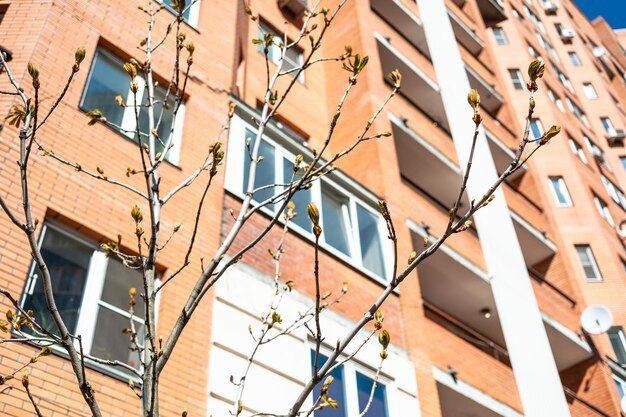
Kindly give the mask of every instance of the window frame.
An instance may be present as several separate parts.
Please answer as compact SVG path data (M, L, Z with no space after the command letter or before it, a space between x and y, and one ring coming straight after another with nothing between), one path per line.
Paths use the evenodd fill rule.
M570 137L568 137L568 142L570 149L574 155L576 155L579 160L585 164L588 164L588 160L584 151L583 147L574 139Z
M599 197L593 192L594 204L600 215L603 219L604 218L611 227L615 227L615 223L608 207L607 203Z
M595 88L591 82L583 82L582 86L583 92L584 92L586 97L590 100L595 100L599 99L598 93L595 89Z
M284 33L282 34L266 21L259 18L256 36L263 40L264 33L271 33L273 36L273 42L268 51L267 58L268 60L276 65L279 65L281 50L279 46L277 45L284 41L283 40ZM283 64L282 71L288 71L291 69L304 64L304 52L298 45L294 45L289 49L297 52L298 63L294 63L287 53L283 58ZM297 79L301 84L305 84L304 71L301 71ZM256 48L265 58L265 55L262 43ZM285 64L294 65L290 68L287 68ZM277 51L278 56L274 57L275 53L271 51ZM276 40L280 41L276 44Z
M517 90L524 90L526 86L526 83L523 74L519 68L509 68L508 71L510 79L514 89Z
M100 45L95 50L85 82L79 103L79 107L83 112L88 112L95 109L85 107L84 102L87 96L87 91L93 77L99 55L101 54L118 64L120 73L124 72L123 68L124 60L104 47ZM183 131L183 127L185 112L185 103L183 99L181 103L174 120L174 128L172 142L173 146L169 150L165 160L173 165L178 166L180 162L181 146ZM122 119L120 126L123 130L119 130L111 126L105 125L110 129L125 138L137 145L133 135L129 132L136 128L135 124L134 103L133 97L129 81L127 93L128 100L127 105L123 108ZM137 97L141 103L145 89L145 82L142 74L136 74L139 80L138 85ZM105 118L108 115L104 114Z
M602 125L604 129L607 134L611 135L616 133L616 130L610 118L606 116L602 116L604 117L600 117L600 120Z
M562 176L550 176L548 179L556 205L559 207L573 207L573 202L570 194L566 184ZM559 197L559 193L557 193L557 183L558 185L558 190L565 199L566 200L562 202Z
M600 174L601 180L605 187L607 192L613 201L625 211L626 211L626 196L620 188L603 174Z
M580 266L587 282L603 282L604 280L598 264L596 260L592 250L591 245L587 244L575 244L575 249ZM589 259L591 268L593 269L595 276L591 277L587 276L584 265L579 252L578 251L579 248L583 248L588 259Z
M545 132L545 130L542 123L541 123L540 119L536 118L532 118L529 123L529 127L530 131L533 135L533 139L537 139L541 137ZM537 136L536 137L535 131L535 127L539 131L539 135Z
M354 358L342 364L338 369L342 369L343 377L343 384L342 389L345 403L344 408L347 417L358 417L361 412L359 404L358 391L357 373L361 374L373 382L376 375L376 370L354 359ZM386 376L381 372L378 377L377 382L377 387L381 385L384 389L385 407L386 417L391 417L390 403L393 399L390 391L394 389L392 379ZM332 350L323 345L320 348L320 354L328 357L332 354ZM315 345L310 341L308 341L309 355L313 356L315 351ZM312 405L318 394L314 389L309 396ZM346 358L342 355L336 361L337 364ZM323 366L324 362L320 361L319 365ZM313 369L313 365L311 362L311 373ZM315 417L315 412L311 415Z
M621 351L622 349L621 355L625 361L620 363L619 358L620 354L616 352L611 339L610 340L615 356L615 362L622 365L626 365L626 334L622 326L613 326L608 330L609 339L611 334L616 334L620 340L621 346Z
M130 319L131 314L102 300L102 294L104 287L107 269L110 258L106 256L97 243L81 234L75 232L56 221L47 219L44 223L38 238L37 244L40 249L44 241L47 230L51 229L91 249L92 251L88 264L76 328L73 333L81 336L82 347L83 351L90 355L95 337L98 314L98 310L101 305L107 309ZM136 383L142 383L136 375L125 372L116 367L103 365L86 357L85 363L91 367L110 376L126 381L130 378ZM18 305L23 308L28 298L33 292L38 279L36 262L32 259ZM55 353L65 356L66 352L60 347L55 345L51 347ZM158 293L155 307L155 320L158 320L158 308L160 301L160 296ZM133 321L145 326L145 319L133 315ZM79 348L78 340L74 340L74 345ZM158 278L156 284L160 285Z
M547 87L547 93L550 99L562 113L566 113L566 110L562 100L559 95L555 92L549 87Z
M582 62L576 51L568 51L568 56L573 65L574 66L578 67L582 66Z
M383 285L387 285L391 271L391 249L385 238L388 234L385 222L380 213L375 209L378 198L357 183L336 171L331 175L315 181L310 189L312 199L320 211L320 224L323 225L324 217L322 202L322 188L330 187L332 191L349 200L347 211L350 221L347 225L347 235L350 254L347 255L327 242L323 231L319 243L321 248ZM256 132L256 128L245 120L239 114L235 114L231 121L228 145L228 159L226 167L225 189L237 197L244 199L246 190L242 189L247 179L243 177L244 158L247 158L244 142L246 129ZM383 276L365 267L362 252L357 211L357 205L376 217L378 235L380 240L383 270ZM280 184L283 173L283 159L294 163L296 154L302 154L307 161L313 158L312 153L309 149L299 146L285 135L272 135L271 129L266 125L266 132L261 139L274 148L275 156L275 172ZM294 232L310 241L315 241L312 231L303 228L293 221L287 225ZM267 215L274 216L275 212L271 207L265 206L260 210ZM300 209L298 216L306 216L306 212ZM342 211L345 222L347 213ZM285 223L281 215L280 222ZM253 203L259 203L253 199Z
M501 27L497 26L492 29L493 35L497 45L500 46L505 46L509 44L508 38L507 38L505 30Z

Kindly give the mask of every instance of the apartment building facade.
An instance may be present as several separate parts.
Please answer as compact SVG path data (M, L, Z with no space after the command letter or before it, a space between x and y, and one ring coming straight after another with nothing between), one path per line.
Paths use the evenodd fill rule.
M551 124L563 126L560 134L503 183L490 204L475 215L471 229L453 236L406 280L384 305L386 327L393 338L368 415L444 417L618 416L626 388L626 252L620 232L626 209L626 151L624 144L626 93L624 38L600 22L590 23L570 0L348 0L327 31L320 55L341 56L346 45L370 60L347 100L325 158L348 148L392 90L386 75L397 68L402 74L402 88L373 122L371 132L391 132L392 136L365 142L336 164L338 169L292 199L300 215L292 221L280 267L282 280L293 280L295 289L280 307L286 323L310 307L315 293L313 237L305 211L309 200L319 205L323 230L320 259L323 290L337 294L348 280L349 291L322 319L325 336L322 355L331 353L335 343L370 307L391 277L392 252L376 200L386 199L396 226L400 262L444 230L461 182L474 128L466 96L471 87L480 91L483 121L463 208L480 197L508 166L521 139L528 110L527 65L539 56L547 65L536 96L530 135L540 137ZM226 160L207 196L196 247L203 248L174 286L165 287L159 299L158 332L166 336L185 301L203 257L215 251L232 224L247 188L246 140L255 136L255 122L266 91L266 56L251 40L270 33L277 39L296 39L303 19L302 0L254 0L248 3L257 19L251 21L240 1L198 0L187 9L183 26L187 37L197 45L183 110L176 115L176 144L163 167L163 188L173 187L200 166L233 101L237 106L229 130L220 138L225 144ZM86 112L96 107L122 127L133 127L128 108L116 106L114 98L128 88L122 62L141 57L136 47L145 36L146 24L141 1L0 1L0 43L20 84L28 81L27 62L34 62L41 68L42 96L51 102L69 76L75 47L86 46L87 57L57 114L40 132L41 141L66 159L120 178L137 166L136 144L122 133L100 124L88 128ZM139 360L127 351L125 293L138 277L99 250L99 243L117 239L132 243L134 228L128 212L137 199L124 190L105 185L41 155L32 166L33 203L41 248L58 270L60 295L74 332L84 335L86 352L136 365ZM271 299L276 265L268 253L282 237L277 226L225 274L194 315L163 377L161 388L162 413L177 415L186 407L191 415L229 415L238 389L229 380L242 372L253 343L247 326L255 325ZM287 182L296 154L310 158L314 149L321 149L348 77L338 61L310 66L298 79L263 138L254 199L261 202L273 194L265 185ZM242 412L284 414L311 374L311 336L304 326L259 351L248 379ZM45 416L88 415L66 359L57 351L31 368L32 391ZM1 216L0 284L29 308L42 307L36 271L25 241L5 216ZM340 408L315 411L314 416L356 417L364 407L375 376L380 346L372 340L350 361L336 371L331 396L339 400ZM177 269L184 257L203 186L195 183L164 209L163 234L183 225L160 258L163 277ZM128 386L129 376L89 362L88 373L106 416L137 416L142 404ZM20 203L16 130L5 124L0 132L2 196L16 209ZM579 317L586 307L600 304L612 312L612 327L600 336L583 333ZM0 412L8 416L32 416L31 405L18 383L0 394ZM29 360L36 351L32 346L9 343L0 346L2 373L9 373ZM271 206L249 220L232 247L235 253L265 228L276 208ZM300 66L311 45L303 41L284 56L283 69ZM160 54L152 64L163 86L174 60L171 54ZM154 32L164 32L174 16L167 7L158 14ZM281 54L269 49L267 67L274 70ZM1 95L0 103L6 114L15 102L11 96ZM129 183L140 186L142 179L130 176ZM340 2L321 2L332 10Z

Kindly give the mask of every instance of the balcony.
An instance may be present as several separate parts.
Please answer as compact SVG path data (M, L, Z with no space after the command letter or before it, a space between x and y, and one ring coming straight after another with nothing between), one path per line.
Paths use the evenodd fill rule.
M371 8L377 14L401 35L419 51L430 59L430 54L424 32L423 26L421 20L416 16L399 0L371 0Z
M453 31L458 42L462 44L472 55L476 56L480 54L484 47L484 43L471 28L466 25L456 14L449 10L448 13Z
M523 417L523 414L467 383L454 377L449 373L433 366L433 374L436 381L442 416L447 417L477 416L484 417Z
M395 142L398 161L401 173L403 177L425 194L439 206L447 211L454 203L458 195L458 191L461 184L461 171L457 165L412 129L402 119L390 114L389 117L392 123L392 131ZM462 203L466 207L470 206L466 194Z
M477 0L478 6L481 13L486 23L491 24L496 24L507 19L504 7L501 0ZM453 0L460 8L465 4L466 0Z
M440 316L451 317L461 324L456 327L464 327L466 332L472 333L472 338L483 341L492 348L500 352L500 357L506 356L504 349L505 344L490 283L490 275L450 247L444 244L432 255L418 266L419 282L424 303L436 307L432 309ZM409 221L408 226L412 232L414 248L422 247L423 238L427 233L421 226Z
M557 247L553 242L546 238L544 232L538 230L516 213L511 212L511 215L524 258L527 265L532 267L545 260L553 256L557 252Z
M509 166L512 161L515 157L515 153L509 148L499 139L494 134L487 130L485 130L485 134L488 140L488 143L496 168L498 175L502 174ZM527 165L524 165L515 172L515 173L508 178L509 181L513 181L522 176L527 172ZM481 100L482 98L482 92L481 94Z
M495 115L504 102L504 98L495 90L494 86L490 84L468 65L465 65L466 70L470 84L474 88L479 92L481 100L481 107L488 111L491 115Z
M542 312L542 317L548 338L558 370L563 371L579 363L592 357L593 355L589 346L583 338L557 321Z
M609 145L610 146L622 146L624 145L624 141L626 137L626 132L622 129L616 129L612 128L607 131L606 137Z
M386 75L395 69L399 70L402 75L402 87L400 93L442 128L449 132L449 126L440 92L439 86L413 63L390 43L389 39L377 33L375 33L382 69L386 81L388 82Z

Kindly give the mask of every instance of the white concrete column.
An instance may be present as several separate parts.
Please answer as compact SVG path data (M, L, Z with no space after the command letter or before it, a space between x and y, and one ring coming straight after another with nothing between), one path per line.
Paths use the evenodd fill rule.
M492 289L516 380L525 416L530 417L568 417L570 414L544 326L503 192L499 189L495 194L495 200L486 208L477 212L474 218L488 270L492 277ZM466 99L470 86L463 61L451 27L444 0L420 0L419 8L434 67L436 72L451 133L461 166L465 166L469 156L474 125L471 119L472 111ZM497 178L497 172L484 133L479 135L471 174L467 189L470 199L478 199Z

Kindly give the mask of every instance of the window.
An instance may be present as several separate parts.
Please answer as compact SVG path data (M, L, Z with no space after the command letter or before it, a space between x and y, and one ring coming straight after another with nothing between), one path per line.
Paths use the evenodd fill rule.
M585 94L588 99L597 99L599 98L595 89L592 83L588 82L584 82L583 85L583 90Z
M612 217L610 212L606 203L594 194L594 203L598 211L603 218L613 227L615 224Z
M609 338L615 354L615 358L617 362L623 365L626 365L626 338L622 327L614 326L608 331ZM622 391L620 397L623 397L624 393Z
M572 51L570 51L569 50L568 55L571 61L574 66L582 66L582 62L581 62L579 57L576 52Z
M536 59L539 59L540 55L536 49L533 46L529 45L528 46L528 51L531 56Z
M586 116L586 115L579 106L575 103L570 98L566 96L566 101L568 105L568 106L572 112L586 127L590 127L589 122Z
M199 8L200 4L200 0L192 2L187 0L187 5L183 13L183 17L186 22L192 26L197 26L198 22ZM173 0L159 0L164 4L167 9L173 12L174 9L172 7Z
M545 132L543 127L542 124L539 119L531 119L530 124L530 129L534 139L540 138L544 133Z
M349 190L350 186L345 186L326 177L313 183L311 188L297 191L292 200L299 215L294 218L290 224L295 230L307 237L313 238L311 224L306 214L308 202L314 201L320 211L320 221L322 228L321 245L334 254L358 268L362 268L380 279L385 279L387 270L385 262L387 251L383 238L386 234L386 226L379 212ZM266 201L285 188L279 184L288 184L292 179L295 154L307 152L284 139L285 146L265 136L260 146L260 154L264 158L257 166L254 188L254 201L259 202ZM249 138L251 148L256 140L255 129L236 116L232 121L230 130L229 159L226 176L226 187L232 192L241 196L247 191L250 161L244 142ZM270 204L267 208L272 213L279 208Z
M555 200L559 207L570 207L573 205L570 196L563 178L559 176L560 177L551 177L549 179Z
M621 190L612 182L608 178L601 174L601 179L608 193L616 204L618 204L622 209L626 210L626 198Z
M282 51L282 46L284 42L284 38L275 31L268 25L261 20L259 23L259 27L258 38L263 39L264 35L268 33L273 35L273 42L268 51L267 56L269 60L278 65L281 59ZM283 58L283 62L282 71L288 71L300 67L303 63L303 53L297 46L293 46L285 51L285 55ZM304 83L304 72L301 72L298 79L302 83ZM260 52L264 53L263 45L259 45L258 48Z
M130 351L130 337L121 331L130 326L130 315L128 311L128 292L131 287L139 289L143 288L143 280L140 272L126 267L114 257L107 257L96 245L71 234L54 225L46 224L43 228L39 243L43 257L49 269L57 306L71 333L82 335L84 351L96 357L108 360L117 360L138 368L141 364L138 351ZM55 332L56 328L46 308L42 281L39 277L39 271L33 262L21 306L26 310L32 310L35 314L37 322L50 331ZM140 337L144 330L144 318L143 303L136 303L133 320Z
M568 77L551 61L550 62L551 66L553 70L556 74L563 86L567 88L571 93L575 93L572 85Z
M536 32L536 36L540 44L543 48L547 50L552 59L553 59L559 63L559 59L557 54L552 45L538 32Z
M515 18L522 23L524 23L524 18L518 11L518 10L513 7L512 6L511 11L512 13Z
M493 30L493 34L496 41L497 45L508 45L508 39L507 39L505 31L500 27L494 27Z
M587 164L588 162L586 155L582 147L578 142L571 138L569 138L568 141L570 148L575 155L584 163Z
M547 90L548 95L551 101L557 106L560 111L564 113L565 112L565 108L561 99L553 90L548 87Z
M522 90L525 88L525 84L523 76L520 70L518 69L509 69L508 71L513 84L514 88L518 90Z
M594 158L602 165L609 170L611 170L610 166L609 166L604 154L603 150L586 135L583 133L584 142L587 148Z
M545 33L545 28L542 22L538 16L528 7L525 5L523 5L526 14L536 27L541 30L541 32Z
M354 362L350 361L335 369L331 374L334 378L328 392L329 397L337 401L339 405L337 409L326 407L314 412L313 417L357 417L364 411L367 406L373 385L375 373L369 372L359 368ZM388 417L386 386L379 376L371 403L365 416L372 417ZM313 389L314 401L319 397L322 382ZM322 365L329 359L320 353L319 363ZM315 353L311 350L311 362L313 367Z
M590 246L586 244L581 245L577 245L575 246L577 254L585 275L588 281L601 281L603 280L596 262L594 257Z
M130 89L129 77L123 68L123 62L106 50L100 48L96 51L80 104L81 109L88 111L95 109L100 109L108 122L117 127L121 134L134 140L136 125L135 119L133 95ZM158 85L155 89L154 106L155 118L164 110L157 132L160 139L156 145L156 152L162 152L173 127L173 146L168 152L166 159L173 164L178 163L180 151L180 141L182 134L184 107L182 103L175 116L174 111L175 98L173 93L168 94L167 105L163 110L163 102L166 96L166 90ZM138 82L137 102L143 106L148 103L148 96L143 79L137 74ZM139 114L140 127L142 132L148 132L148 113L147 108L141 107ZM116 103L116 96L120 96L127 106L123 107Z
M619 158L623 168L626 170L626 156L620 156Z
M608 117L601 117L600 119L603 126L605 130L609 136L613 136L617 133L611 121Z

